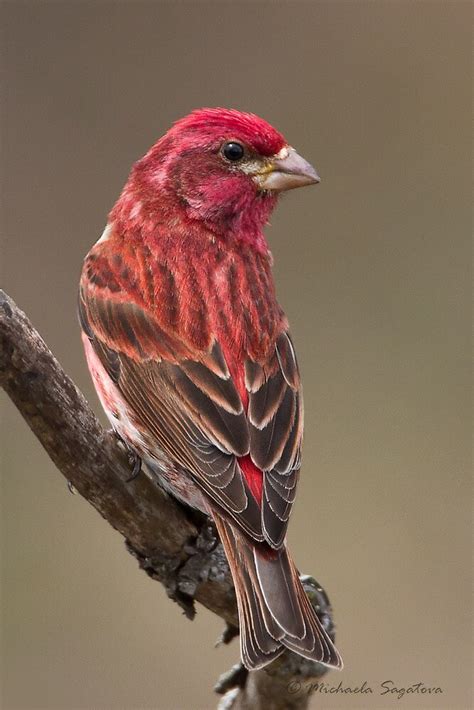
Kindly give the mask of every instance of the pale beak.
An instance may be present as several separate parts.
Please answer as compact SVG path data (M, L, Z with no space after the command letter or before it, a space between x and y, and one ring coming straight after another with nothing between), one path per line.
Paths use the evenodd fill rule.
M265 190L280 191L284 191L312 184L316 184L320 182L320 178L315 169L292 148L288 148L288 152L285 157L273 159L268 169L264 174L260 174L258 182L261 189Z

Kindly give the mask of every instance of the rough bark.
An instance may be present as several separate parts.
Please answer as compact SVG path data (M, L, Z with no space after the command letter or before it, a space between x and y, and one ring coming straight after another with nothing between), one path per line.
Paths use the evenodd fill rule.
M195 615L194 601L198 602L225 620L227 627L222 640L227 642L236 635L238 625L234 589L224 552L208 519L181 506L143 473L130 481L131 465L129 456L113 434L102 427L80 391L65 373L27 317L4 292L0 290L0 384L16 406L58 469L70 483L125 539L127 548L148 575L164 584L169 596L179 603L190 619ZM328 670L322 666L287 652L266 669L249 673L239 665L220 679L215 691L222 694L219 708L281 710L307 708L310 685ZM330 605L325 593L313 579L305 578L306 588L322 621L332 636L334 632Z

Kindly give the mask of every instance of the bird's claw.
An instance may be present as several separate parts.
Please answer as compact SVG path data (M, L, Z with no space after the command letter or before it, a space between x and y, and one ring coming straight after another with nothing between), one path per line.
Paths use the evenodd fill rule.
M129 453L129 461L132 467L132 472L130 476L126 480L127 483L132 481L137 478L141 471L142 465L142 460L140 456L134 451L131 448L128 453Z
M127 483L132 481L137 478L141 471L142 467L142 460L139 454L129 445L127 441L122 438L118 432L114 429L112 429L111 432L118 441L118 442L125 450L128 456L128 459L132 469L130 476L125 479Z
M244 688L248 675L248 671L241 662L232 667L229 671L221 675L214 689L217 694L223 695L235 688Z
M215 646L217 647L221 645L221 644L226 645L230 643L233 639L239 635L239 629L235 626L226 623L226 625L221 635L217 640Z
M335 630L332 613L332 608L327 594L324 588L312 577L308 575L300 575L300 579L304 589L322 625L329 635L332 640L334 640Z

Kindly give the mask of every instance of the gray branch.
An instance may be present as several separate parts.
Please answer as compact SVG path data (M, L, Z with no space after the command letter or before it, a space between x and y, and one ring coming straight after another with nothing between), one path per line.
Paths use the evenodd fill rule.
M229 642L237 633L238 624L233 584L224 553L210 520L183 507L143 474L130 481L131 465L128 454L110 431L103 428L80 391L65 373L27 317L7 294L0 290L0 384L16 406L58 469L72 486L125 538L127 548L147 574L164 585L169 596L179 604L191 620L195 614L194 601L199 602L226 622L223 642ZM219 680L215 690L221 694L220 708L280 710L307 708L312 688L327 669L323 666L287 652L265 669L249 673L239 664ZM331 608L324 592L314 580L305 577L305 586L320 618L330 635L334 636Z

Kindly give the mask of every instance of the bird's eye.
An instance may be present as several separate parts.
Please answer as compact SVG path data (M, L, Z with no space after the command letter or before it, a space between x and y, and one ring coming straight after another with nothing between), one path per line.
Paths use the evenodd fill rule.
M242 159L244 155L244 147L239 143L232 141L224 144L222 150L224 157L230 161L234 162Z

